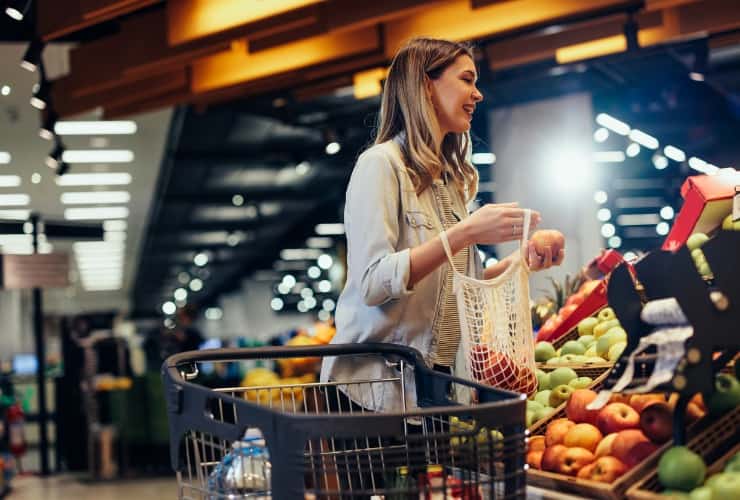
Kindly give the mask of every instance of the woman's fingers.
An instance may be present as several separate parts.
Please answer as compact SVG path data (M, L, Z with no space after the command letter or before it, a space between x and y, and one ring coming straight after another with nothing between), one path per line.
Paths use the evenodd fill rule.
M560 265L563 261L565 257L565 249L560 249L556 258L554 261L555 266L556 265Z
M544 249L544 254L542 257L542 268L546 269L552 266L553 263L552 258L552 250L550 246L545 246Z

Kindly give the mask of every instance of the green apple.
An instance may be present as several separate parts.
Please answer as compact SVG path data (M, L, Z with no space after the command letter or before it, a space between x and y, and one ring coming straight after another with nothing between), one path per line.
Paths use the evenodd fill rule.
M580 337L579 337L578 341L582 344L583 344L585 348L587 348L592 344L594 343L596 339L593 335L585 335Z
M589 387L593 381L593 379L587 376L577 377L577 378L570 381L568 385L569 385L575 389L584 389Z
M546 361L546 365L549 365L554 366L560 364L561 364L561 359L558 357L555 357L551 358Z
M722 226L722 230L733 230L740 231L740 220L733 222L733 214L729 214L723 219Z
M694 250L704 245L709 239L707 235L703 233L698 232L693 234L687 239L686 244L689 250Z
M557 407L566 402L572 393L575 389L568 385L558 385L551 390L549 401L549 406L553 408Z
M588 357L592 357L597 356L596 349L596 343L594 342L585 350L587 351L583 354Z
M740 452L737 452L725 465L724 472L729 472L740 473Z
M587 360L588 363L601 364L605 363L608 361L607 360L601 357L594 355L595 356L588 357Z
M623 353L627 346L627 342L617 342L609 348L607 357L609 362L615 363Z
M606 307L599 311L599 312L597 316L600 321L602 322L611 320L616 319L616 315L611 307Z
M697 266L697 270L701 276L705 277L709 276L713 274L711 269L708 263L706 261L701 264Z
M598 356L604 358L608 356L609 349L615 344L619 342L627 342L627 335L625 330L621 327L614 327L597 339L596 350Z
M545 390L550 388L549 375L548 373L540 369L536 369L536 374L538 382L538 390Z
M551 391L552 390L546 390L540 391L534 396L534 401L538 402L543 406L549 406L549 399Z
M545 418L551 415L555 410L555 409L548 406L545 406L540 409L536 410L535 409L534 416L535 422L536 422Z
M526 405L526 410L529 411L534 411L539 409L543 407L543 404L535 400L527 400Z
M567 367L560 367L553 370L550 374L550 387L554 389L556 387L562 385L567 385L572 380L578 377L577 373L571 368Z
M728 411L733 409L740 404L740 383L733 375L721 373L715 377L715 390L708 399L707 406L711 414L716 415L720 415Z
M548 342L544 341L539 341L535 346L535 360L538 362L545 362L550 359L556 356L555 350L552 344Z
M662 492L661 491L660 495L669 499L676 500L684 500L689 499L689 495L684 492L672 490L666 490Z
M610 329L621 325L617 319L610 319L612 320L607 320L600 323L594 328L593 333L594 337L597 339L603 335Z
M570 354L583 355L586 349L586 348L582 343L576 340L567 341L562 347L561 351L563 355Z
M702 262L706 262L706 258L701 248L696 248L698 249L695 249L690 252L692 257L694 261L697 265L701 263Z
M667 489L673 489L687 492L702 485L704 481L706 473L706 466L702 458L697 454L685 446L673 446L664 453L661 457L658 466L658 477L661 484Z
M582 337L588 335L592 335L593 329L599 322L598 318L594 317L589 317L580 321L577 326L579 337Z
M713 496L713 492L711 488L707 486L702 486L692 489L688 496L689 500L712 500Z
M722 500L733 498L735 499L740 498L740 474L734 473L723 472L718 474L715 474L707 484L712 490L714 498Z
M525 421L526 427L531 427L536 420L535 419L535 411L533 410L527 410L525 416Z
M581 355L573 354L566 354L560 357L562 364L579 364L584 362L585 356Z

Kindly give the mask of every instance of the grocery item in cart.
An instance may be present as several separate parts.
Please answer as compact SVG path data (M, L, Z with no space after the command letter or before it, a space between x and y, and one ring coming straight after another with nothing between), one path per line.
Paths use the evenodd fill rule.
M250 498L259 498L260 493L268 499L271 477L271 464L263 436L258 429L250 428L242 440L233 443L231 452L226 455L214 469L209 476L208 483L210 491L219 494L212 499L227 497L231 495L250 495Z

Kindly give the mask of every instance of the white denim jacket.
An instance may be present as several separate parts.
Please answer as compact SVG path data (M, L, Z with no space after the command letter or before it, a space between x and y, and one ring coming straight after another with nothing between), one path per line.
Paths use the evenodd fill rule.
M448 264L444 264L419 281L410 291L407 286L410 273L410 249L436 237L443 229L438 208L431 187L417 195L403 162L398 138L370 147L358 159L347 188L344 221L348 245L347 254L348 265L346 285L338 300L335 319L337 331L332 343L381 342L406 345L419 350L429 366L437 343L431 329L443 299L443 278ZM382 360L365 357L325 358L322 368L321 381L376 380L398 376L398 372ZM396 384L374 384L374 391L368 391L366 386L342 386L343 391L353 400L368 409L394 411L401 410L401 393ZM460 220L468 215L465 203L455 189L449 189L454 213ZM407 407L416 406L415 383L410 372L406 378L405 390ZM468 266L477 278L482 278L482 266L478 252L473 245Z

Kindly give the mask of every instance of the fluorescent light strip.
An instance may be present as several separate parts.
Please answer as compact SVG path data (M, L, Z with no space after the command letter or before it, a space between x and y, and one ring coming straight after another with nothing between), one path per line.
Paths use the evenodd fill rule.
M127 238L127 233L124 231L106 231L104 234L104 241L109 242L124 242Z
M30 196L26 194L0 194L0 206L22 206L30 204Z
M317 259L321 254L321 250L310 248L312 249L284 249L280 251L280 256L282 260L306 260Z
M123 220L107 220L103 222L103 229L106 231L123 231L127 229L127 221Z
M665 156L677 162L681 162L685 161L686 157L684 152L678 148L671 145L669 145L664 148L664 152Z
M27 234L0 234L0 245L9 244L31 244L32 240L32 236Z
M332 239L328 237L309 237L306 241L306 245L310 248L331 248L334 244Z
M719 171L718 167L708 163L700 158L695 157L691 157L688 161L688 165L693 169L706 174L713 174Z
M130 135L136 133L137 129L137 124L132 121L60 121L55 124L55 133L58 135Z
M626 136L630 133L630 127L625 123L605 113L599 113L596 118L596 122L600 125L617 133L621 135Z
M11 154L8 152L4 151L0 151L0 164L8 164L11 162L12 158Z
M615 200L615 206L618 208L646 208L663 206L665 202L662 198L658 197L620 197Z
M323 236L334 235L343 235L345 232L343 223L336 223L332 224L328 223L320 224L315 226L315 230L316 234Z
M61 194L61 204L101 204L108 203L112 204L119 203L128 203L130 200L130 193L126 191L93 191L89 192L66 192Z
M616 221L619 226L624 226L655 225L661 221L659 214L622 214L617 217Z
M69 173L62 176L57 176L55 179L56 184L60 186L79 186L102 185L129 185L133 179L129 173L122 172L120 173Z
M127 207L117 207L103 207L81 208L69 208L64 210L64 218L67 220L78 220L101 219L115 219L126 218L130 212Z
M600 151L593 153L593 160L597 162L607 163L611 162L613 163L622 162L625 160L625 156L624 152L620 151Z
M14 175L0 175L0 187L16 187L21 185L21 180L20 176Z
M24 209L10 209L8 210L0 210L0 218L5 219L14 219L27 220L30 215L30 210Z
M629 134L630 139L639 144L647 148L652 149L656 149L660 146L658 140L654 137L649 135L642 131L638 129L632 129Z
M491 165L495 163L496 159L495 154L491 153L473 153L471 159L473 164L480 165Z
M128 163L134 161L134 155L132 151L128 150L65 150L62 157L64 162L71 164L80 163Z
M108 250L117 248L121 249L125 248L123 244L116 244L97 241L80 241L72 243L75 251L96 250Z

